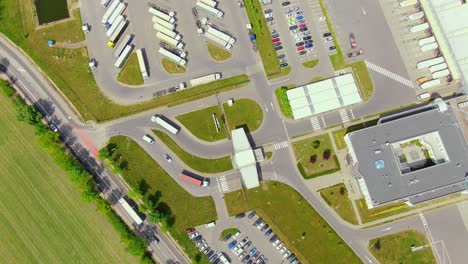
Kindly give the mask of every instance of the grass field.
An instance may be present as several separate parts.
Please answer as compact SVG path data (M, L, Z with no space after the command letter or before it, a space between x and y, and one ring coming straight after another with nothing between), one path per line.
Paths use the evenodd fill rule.
M266 76L270 79L282 76L281 74L283 70L280 68L280 64L275 50L273 44L271 40L270 31L265 20L263 11L259 0L244 0L245 9L246 9L248 17L252 26L252 30L256 37L256 42L258 50L262 59L264 69Z
M319 190L321 196L329 206L330 206L346 221L353 224L358 224L355 213L353 208L352 203L348 196L348 192L344 184L342 183L326 188Z
M117 79L120 82L124 84L131 85L142 85L144 82L143 78L141 74L138 59L136 53L132 53L127 62L126 62L124 66L119 73Z
M233 168L232 162L230 156L223 157L214 159L202 158L195 156L187 152L182 148L173 140L169 136L163 132L158 130L153 130L153 133L170 149L186 164L190 167L200 172L207 173L218 173L230 170Z
M282 183L272 181L262 182L259 188L250 189L245 191L241 190L225 194L225 200L230 216L251 210L256 210L258 214L271 226L273 230L285 244L299 259L303 263L344 263L349 264L362 262L354 253L324 220L320 216L300 194L290 187Z
M32 2L24 0L3 0L0 12L0 31L28 54L33 60L54 82L78 110L84 120L95 120L100 122L117 118L161 106L178 104L212 95L216 93L242 87L247 84L248 78L245 74L201 86L196 89L190 89L151 100L138 104L127 106L120 105L113 102L100 91L88 66L88 53L86 48L68 49L47 46L47 40L51 39L60 42L78 42L83 40L84 36L81 30L81 21L78 9L74 10L74 15L77 19L72 20L35 31L34 30Z
M340 166L334 151L329 135L325 134L294 142L293 145L293 149L298 163L298 167L303 177L307 179L335 172L340 170Z
M207 223L217 219L216 211L214 203L211 197L193 197L187 192L169 175L135 142L127 137L121 136L111 137L109 144L114 144L115 149L110 158L120 157L120 162L126 161L127 167L122 174L125 180L130 183L137 183L142 184L148 187L148 193L159 197L159 201L167 205L175 219L174 225L169 227L169 231L179 244L190 257L193 257L199 253L193 242L187 236L185 229Z
M279 105L280 107L281 112L284 116L292 119L293 117L292 110L290 105L289 100L287 97L287 89L282 87L275 89L275 94Z
M207 42L207 45L208 51L211 57L216 61L220 62L225 61L231 58L232 56L232 54L226 50L217 46L217 45Z
M362 129L366 127L368 127L376 125L378 121L378 119L374 119L376 120L372 120L358 124L354 125L341 129L332 132L335 142L337 149L342 149L346 148L346 145L344 141L344 136L348 133Z
M0 200L0 235L3 244L0 248L1 262L8 263L123 263L138 263L138 259L125 252L125 245L119 242L120 238L108 221L105 216L97 212L93 203L89 204L83 202L78 190L68 178L63 171L58 168L50 157L37 145L33 127L25 123L17 122L16 113L10 103L4 96L0 94L0 105L2 105L2 114L0 118L0 175L2 182L0 189L2 196Z
M313 59L315 60L308 61L303 63L302 65L307 68L313 68L319 63L319 59Z
M170 74L181 74L186 72L186 68L177 64L172 61L168 59L164 58L163 60L162 58L162 65L166 72L167 72Z
M421 233L414 230L410 230L371 240L369 243L369 247L371 252L381 264L399 264L404 263L413 264L433 264L437 263L435 259L432 251L425 236ZM418 247L420 246L429 246L419 251L412 252L411 247Z
M187 113L176 117L178 121L182 123L195 137L209 142L213 142L227 138L226 131L225 118L219 106L214 106ZM259 105L254 100L241 98L234 101L233 106L229 106L225 102L223 106L229 126L231 130L237 127L245 125L251 133L252 132L259 128L263 120L263 112ZM214 113L218 119L220 126L219 132L217 132L213 118Z

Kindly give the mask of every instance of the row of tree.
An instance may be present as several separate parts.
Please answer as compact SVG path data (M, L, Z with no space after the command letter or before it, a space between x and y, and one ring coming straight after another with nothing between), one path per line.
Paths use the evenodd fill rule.
M50 130L42 121L43 116L35 107L27 104L16 92L7 81L0 80L0 86L3 94L11 99L12 104L16 110L18 120L29 124L35 127L35 133L37 136L39 146L47 152L53 159L58 166L65 171L68 177L80 190L83 201L88 202L95 202L97 210L105 215L114 228L119 233L122 242L127 243L126 251L133 255L140 257L140 262L145 264L150 263L154 263L150 255L146 250L148 246L147 240L136 236L112 209L108 201L102 198L96 190L96 185L91 174L85 168L76 158L69 154L60 140L60 135Z

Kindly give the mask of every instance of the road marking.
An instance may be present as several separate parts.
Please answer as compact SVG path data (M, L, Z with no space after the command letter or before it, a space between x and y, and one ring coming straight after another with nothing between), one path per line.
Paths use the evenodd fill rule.
M339 112L341 118L343 123L348 122L349 120L349 119L346 109L340 109Z
M284 82L291 80L289 78L281 81L276 82L272 82L274 83L269 82L270 85L273 85Z
M17 71L20 72L25 72L27 71L23 68L17 68Z
M323 127L326 127L326 123L323 115L321 117L323 123Z
M364 8L362 8L362 12L365 16L366 14L366 10L365 12Z
M264 103L266 112L268 112L269 111L266 103Z
M365 61L365 62L368 68L383 75L396 81L411 88L414 88L414 84L409 80L405 78L387 70L381 67L366 60Z
M288 142L286 141L282 141L284 142L276 143L274 144L274 148L275 150L279 150L285 148L289 147L288 146Z
M316 131L321 129L320 124L318 118L314 116L314 118L313 116L310 120L312 125L313 130Z
M270 103L272 110L274 110L274 106L272 102L270 102Z
M370 263L373 263L367 255L365 255L366 260Z
M391 228L389 227L387 228L386 228L380 231L382 231L383 232L391 230Z
M351 108L349 109L352 117L352 120L356 119L355 118L354 114Z
M278 178L278 176L275 170L274 173L274 177L277 181Z
M226 180L226 176L225 175L218 177L218 181L220 192L222 192L223 193L229 191L229 187Z

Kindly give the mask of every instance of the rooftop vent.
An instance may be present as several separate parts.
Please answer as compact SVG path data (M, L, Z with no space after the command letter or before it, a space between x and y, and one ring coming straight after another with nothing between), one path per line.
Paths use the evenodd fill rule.
M377 160L374 162L375 168L379 170L384 168L385 166L384 161L382 160Z

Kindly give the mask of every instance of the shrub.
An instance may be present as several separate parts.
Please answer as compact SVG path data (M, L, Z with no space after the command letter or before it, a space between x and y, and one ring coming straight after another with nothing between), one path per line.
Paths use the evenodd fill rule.
M320 145L320 141L318 140L314 140L316 141L313 141L312 145L314 149L317 149Z
M314 154L312 156L311 154L310 161L312 164L315 164L317 160L317 156L318 155Z
M325 151L324 149L323 155L323 159L325 160L329 160L329 159L331 156L331 151L330 149L326 149Z

